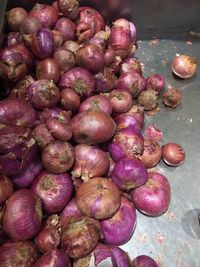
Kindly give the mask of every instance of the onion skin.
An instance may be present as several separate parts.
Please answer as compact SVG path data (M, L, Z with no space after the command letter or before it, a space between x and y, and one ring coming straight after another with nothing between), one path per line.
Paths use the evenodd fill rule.
M119 114L114 117L114 119L117 124L117 129L130 128L134 129L135 130L140 131L141 129L140 125L138 121L134 116L126 114L127 113L121 113L123 114Z
M79 13L79 1L77 0L58 0L57 3L58 8L60 12L61 12L63 16L68 18L72 20L76 19Z
M28 93L27 90L28 86L31 85L34 81L33 77L29 75L26 75L23 79L19 80L12 90L11 91L9 97L15 98L19 98L22 99L22 98L26 100L28 99L27 94Z
M168 88L164 93L162 98L163 100L163 104L164 102L165 106L172 108L174 108L180 105L182 100L182 95L180 90L178 89L172 88Z
M47 170L48 171L57 174L65 173L67 171L71 168L74 162L74 150L71 144L67 142L63 142L55 140L56 141L51 141L43 151L42 154L42 159L43 165Z
M161 158L162 154L162 150L159 144L156 140L150 139L146 139L145 137L144 142L144 151L140 159L143 165L147 168L152 168L156 166L159 162Z
M54 140L53 136L50 134L45 124L46 123L42 123L38 125L34 128L34 129L32 133L33 138L36 140L38 146L43 149L44 148L52 141Z
M83 214L92 217L96 219L107 219L113 216L119 208L120 206L121 201L120 196L120 192L118 189L116 185L107 178L96 177L92 179L91 179L86 182L82 183L77 190L76 195L77 206ZM106 207L110 207L109 209Z
M13 240L18 241L29 239L34 237L39 231L41 227L42 213L41 203L39 199L30 190L26 189L21 189L16 191L15 191L7 201L6 206L5 212L3 220L3 228L6 232ZM19 212L15 213L17 209Z
M159 94L162 89L163 89L165 85L165 81L163 76L159 74L154 74L152 75L146 79L146 89L149 90L154 90L158 92Z
M67 111L71 111L73 112L77 110L79 108L80 104L80 98L79 96L74 90L70 89L66 88L68 89L63 89L61 92L61 98L60 105L63 109Z
M55 59L49 58L47 58L39 63L36 68L36 76L38 80L44 79L48 80L52 80L55 83L57 83L59 79L61 72L58 64Z
M10 197L13 192L13 185L10 179L4 175L0 175L0 205L1 205Z
M121 28L112 28L109 40L109 47L115 50L115 51L120 50L127 51L129 48L131 44L131 38L130 31L125 30ZM126 55L127 57L127 54Z
M24 19L26 18L27 14L26 10L20 7L16 7L16 8L11 9L6 13L7 21L7 22L11 30L16 32L19 31L21 25Z
M169 206L171 197L171 190L170 185L166 177L163 175L157 172L149 172L149 175L147 183L142 186L135 189L131 191L130 196L131 200L139 211L143 213L148 216L156 217L161 215L165 213L167 210Z
M155 124L151 124L151 125L146 128L145 127L144 133L144 137L147 139L152 139L156 141L162 141L163 139L163 133Z
M75 24L69 19L67 18L62 18L58 20L54 29L59 31L62 35L64 39L64 41L73 40L75 38L76 30Z
M73 133L73 138L77 143L84 144L97 144L105 142L109 140L114 134L116 125L111 117L105 113L101 111L93 109L88 110L80 113L73 118L71 122L71 125Z
M74 53L62 47L60 47L54 52L53 57L54 59L57 63L58 64L61 71L61 73L67 72L68 70L72 69L75 65L75 57Z
M33 55L27 46L23 43L18 43L14 45L11 48L14 52L19 53L22 55L24 62L29 68L33 66L34 62L34 58Z
M148 178L148 173L146 169L142 163L138 160L136 159L124 158L117 162L112 172L111 177L112 181L117 185L119 189L127 191L129 191L146 183Z
M36 178L33 182L31 188L31 189L34 193L38 195L42 201L43 205L44 208L47 213L56 213L61 211L67 204L71 198L73 190L72 180L71 179L68 174L53 174L46 171L42 171Z
M0 247L0 258L1 266L6 267L11 267L11 266L15 267L19 266L22 267L33 267L36 261L39 257L39 252L38 252L36 247L32 241L21 241L17 242L9 241L5 243Z
M64 225L73 220L75 219L73 218L81 218L83 215L78 208L76 203L76 199L74 198L73 197L70 201L62 211L60 214L60 219L61 225Z
M62 47L63 43L64 43L64 39L61 33L59 32L61 31L53 30L52 29L53 39L54 50L58 48Z
M20 32L22 32L24 34L31 34L37 32L38 30L42 28L42 26L39 20L35 18L28 15L23 21L20 27Z
M178 55L180 56L175 56L172 61L172 70L174 74L181 78L186 79L191 77L196 73L197 65L197 59L193 57L191 57L187 55Z
M104 242L113 245L121 245L129 241L134 232L136 225L136 211L133 205L127 198L123 197L122 197L121 201L121 205L119 209L115 214L114 216L109 219L105 220L103 220L100 222L102 233L104 237Z
M150 257L146 255L139 255L141 256L137 256L134 260L133 258L132 265L132 267L146 267L144 266L153 267L158 267L158 264Z
M121 91L116 89L116 90L111 91L109 97L113 106L113 112L118 113L124 113L128 111L131 107L133 102L132 99L132 97L130 93L126 91Z
M147 111L152 110L156 108L158 104L157 102L158 96L158 92L153 90L144 90L138 97L138 101L139 105L143 106L145 111Z
M20 35L20 33L18 32L10 32L7 37L7 45L8 47L12 47L12 46L22 42Z
M65 41L62 47L66 50L68 50L74 53L75 55L77 51L80 47L80 45L74 41L70 40L69 41Z
M102 72L97 73L95 76L96 87L96 91L104 93L109 92L113 89L117 87L118 81L118 80L114 72L111 68L105 67Z
M185 152L183 148L178 144L174 143L168 143L162 146L162 158L166 164L170 165L168 166L172 166L176 167L184 163L185 159Z

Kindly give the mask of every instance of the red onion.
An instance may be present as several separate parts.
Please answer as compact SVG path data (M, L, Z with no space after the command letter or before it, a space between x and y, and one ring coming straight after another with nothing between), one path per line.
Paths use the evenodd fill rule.
M17 242L9 241L5 243L0 247L0 258L1 266L4 267L18 266L23 267L30 267L34 266L35 262L39 258L39 254L36 247L32 241L21 241Z
M70 199L72 194L73 189L72 182L71 178L66 174L52 174L46 171L42 171L36 178L33 182L31 188L31 190L37 194L40 198L42 201L44 208L47 213L55 213L60 211L66 206Z
M75 218L81 218L83 216L79 209L78 208L76 203L76 199L74 198L72 198L65 208L62 211L60 215L61 226L62 225L63 225L69 222Z
M142 186L135 189L131 191L130 196L131 199L137 209L143 213L148 216L159 216L166 212L169 206L171 197L171 190L170 185L166 177L163 175L157 172L149 172L149 174L148 181Z
M63 89L61 92L61 99L60 103L61 107L65 110L75 111L79 108L80 104L80 98L79 96L74 90L70 89Z
M145 127L144 133L144 137L147 139L152 139L156 141L162 141L163 139L163 132L154 124L151 125L146 128Z
M104 64L104 55L100 48L99 47L92 44L87 44L79 49L76 53L76 65L84 68L88 70L93 72L97 72L101 70L103 68Z
M29 100L33 106L34 107L42 110L46 108L50 108L57 104L60 100L60 92L59 90L53 82L46 79L42 79L35 82L28 87L28 96Z
M16 44L11 47L10 47L12 52L13 51L17 53L20 53L22 55L24 62L28 67L32 67L34 62L33 54L30 51L24 43L18 43Z
M79 1L77 0L58 0L57 3L58 8L60 12L61 12L63 16L73 20L76 19L79 13Z
M59 66L62 73L65 72L66 72L71 69L75 66L75 57L74 53L70 51L65 49L65 48L60 47L54 52L53 57L55 61L56 61Z
M109 96L111 100L111 102L113 106L113 111L116 113L122 113L127 112L131 108L133 101L132 102L132 97L130 93L126 91L123 91L115 89L116 90L111 91L111 92Z
M74 41L69 40L69 41L64 42L63 47L64 48L67 50L68 50L74 53L75 54L80 47L81 46Z
M40 123L42 124L37 125L34 129L32 133L32 135L36 141L39 147L43 149L44 148L52 141L54 140L53 136L50 134L45 124L44 123Z
M137 37L137 30L135 25L131 22L129 22L131 34L132 43L136 43Z
M167 107L174 108L181 104L182 99L182 95L180 90L178 89L172 88L168 88L164 93L162 98L163 102Z
M90 39L92 37L98 32L105 29L105 23L103 18L100 13L96 10L95 10L90 7L81 7L79 10L80 12L78 21L77 26L77 35L80 42L83 42Z
M36 3L29 13L29 16L33 17L37 19L38 19L44 29L46 27L52 28L56 23L58 19L58 12L56 8L50 5Z
M97 32L89 41L89 43L94 45L98 47L104 52L106 48L108 39L109 39L109 34L105 31L99 31L101 32Z
M116 164L112 172L111 177L112 181L117 185L119 189L127 191L129 191L146 183L148 178L148 173L145 167L140 161L136 159L125 158L120 160L116 163Z
M13 192L13 185L10 179L4 175L1 175L0 173L0 205L1 205L10 197Z
M120 73L121 75L127 72L134 71L140 74L141 76L142 74L142 68L141 64L137 58L133 57L129 58L128 58L124 60L120 67Z
M93 76L90 72L83 68L79 67L75 67L61 75L59 83L59 86L61 89L70 88L72 89L81 96L82 95L86 96L90 96L92 92L95 88L95 81Z
M112 23L113 28L120 28L127 31L130 31L130 25L129 21L123 18L119 18L121 19L118 19Z
M144 141L143 137L141 133L135 129L128 127L130 128L126 128L120 129L120 130L114 137L113 141L109 144L109 151L111 156L114 161L118 161L126 157L133 159L138 156L142 155L144 148Z
M159 74L154 74L152 75L146 79L146 89L149 90L154 90L158 92L158 93L163 89L165 85L165 81L163 76Z
M36 68L36 76L38 80L41 79L51 80L55 83L57 83L59 79L60 75L60 69L58 64L56 60L51 58L46 58L48 59L45 59L38 64Z
M137 119L133 116L126 113L121 113L123 114L120 114L114 117L114 119L117 124L117 128L119 129L128 128L132 128L132 129L140 131L141 129L141 127Z
M75 164L73 168L72 175L73 178L81 177L83 180L87 180L94 177L100 176L104 176L106 173L109 167L109 161L108 157L105 152L104 152L100 149L95 147L83 144L75 146Z
M185 152L183 148L178 144L174 143L168 143L162 146L162 158L166 164L170 165L171 166L175 166L175 167L180 165L184 163L185 159Z
M42 158L43 166L50 172L60 174L60 173L64 173L69 170L72 166L74 162L74 152L73 148L71 144L67 142L55 141L51 141L43 151L42 154Z
M41 161L37 156L23 171L18 174L14 176L12 176L12 180L16 187L19 188L29 187L35 178L41 171L43 168Z
M152 110L156 108L158 104L157 99L158 101L158 92L151 89L152 90L146 90L142 91L138 97L138 101L139 105L143 106L145 111L147 111Z
M96 246L101 236L100 233L100 226L99 222L93 219L84 217L82 218L76 219L73 221L63 226L62 230L61 243L61 247L67 254L70 258L80 258L85 256L91 252Z
M96 86L96 90L99 92L109 92L114 88L116 87L118 82L117 78L112 69L108 68L105 67L102 72L99 72L99 73L95 75Z
M126 90L131 93L131 94L133 98L137 98L140 93L145 89L145 78L138 73L134 71L130 71L125 73L120 76L118 84L118 89L122 90Z
M97 144L102 143L107 141L114 135L115 129L115 124L112 118L107 114L101 111L93 109L88 110L80 113L73 118L71 122L72 132L73 130L73 136L74 140L78 143L87 144Z
M5 212L3 220L3 227L9 236L14 240L24 240L32 238L37 234L41 227L42 214L41 201L30 190L26 189L21 189L16 191L15 191L7 201L6 206Z
M144 142L144 151L140 159L143 165L147 168L152 168L156 166L159 162L161 158L162 154L162 152L161 148L159 144L156 140L152 139L146 139L145 137Z
M7 45L8 47L12 47L12 46L22 42L21 37L19 32L10 32L7 37Z
M62 47L63 43L64 43L64 39L61 33L59 32L61 31L53 30L52 29L53 37L54 50L60 47Z
M136 226L136 211L133 205L127 198L123 197L121 199L121 205L119 209L114 215L114 216L106 220L103 220L100 222L102 233L104 237L104 242L109 244L116 245L121 245L129 241L131 237L132 236Z
M31 34L37 32L40 28L41 30L42 26L39 20L35 18L28 15L23 21L21 25L20 30L23 34Z
M158 264L150 257L146 255L140 255L133 259L132 263L132 267L146 267L144 266L153 267L158 267Z
M179 77L184 79L192 77L196 72L197 66L197 59L193 57L191 57L187 55L178 55L174 57L172 61L172 69L173 73L177 75Z
M71 111L65 111L60 108L56 106L52 107L54 108L48 109L44 109L42 113L42 119L45 121L49 119L50 118L56 118L62 121L66 121L68 123L70 122L71 116Z
M73 40L75 38L76 30L75 24L69 19L67 18L62 18L58 20L54 29L59 31L62 35L64 39L64 41Z
M115 51L119 50L126 51L129 49L131 42L131 37L130 30L128 31L121 28L112 28L109 40L109 47L115 50Z
M32 76L28 75L27 74L24 78L24 79L19 80L11 91L9 97L17 98L21 98L22 100L22 98L27 100L27 87L34 82L34 80Z
M142 106L134 104L131 108L126 114L135 117L139 124L141 129L143 128L144 124L144 108Z
M58 7L58 2L57 1L53 1L52 4L52 6L56 8L59 13ZM60 15L61 14L59 14L59 15Z
M41 256L39 260L37 260L36 265L35 263L34 267L50 267L48 266L55 267L71 267L71 264L69 259L66 253L60 249L55 249L46 253L42 256Z
M17 8L10 9L6 14L8 26L9 26L11 30L16 32L19 31L21 25L24 19L26 18L27 14L26 10L25 9L20 7L15 7Z
M110 165L109 163L109 168L108 172L106 176L110 178L113 170L116 164L111 157L109 153L108 154L109 161Z
M120 196L120 192L116 185L107 178L96 177L94 178L89 180L81 184L77 190L76 197L77 205L81 212L85 215L98 219L107 219L114 215L119 208L120 206L121 201Z
M116 58L116 54L114 50L112 49L107 49L104 54L104 58L105 64L106 66L112 64L114 61L115 63Z
M112 106L111 102L109 98L103 95L96 95L88 98L82 102L79 108L79 113L82 112L86 111L90 109L95 109L100 110L104 112L109 115L112 113Z

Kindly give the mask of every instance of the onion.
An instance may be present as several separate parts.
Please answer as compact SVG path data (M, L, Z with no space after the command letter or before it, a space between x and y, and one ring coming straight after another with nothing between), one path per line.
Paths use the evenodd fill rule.
M114 119L117 124L117 129L129 128L133 128L132 129L140 131L141 129L140 125L135 117L126 113L121 113L123 114L116 115L114 118Z
M55 141L51 141L43 151L42 154L42 158L43 166L50 172L60 174L60 173L64 173L69 170L72 166L74 162L74 152L73 148L71 144L67 142Z
M71 267L71 264L69 259L67 255L63 250L59 249L55 249L48 252L46 252L43 256L42 255L38 261L37 259L36 265L35 263L34 267L50 267L48 266L55 267Z
M79 209L78 208L76 203L76 199L74 198L72 198L65 208L62 211L60 215L60 219L61 225L64 225L69 222L73 220L75 219L73 218L81 218L83 216Z
M137 98L140 93L145 89L145 78L138 73L134 71L130 71L121 75L119 79L118 86L117 88L121 90L126 90L131 93L131 94L133 98Z
M60 211L66 206L70 199L71 198L73 189L72 182L71 178L66 174L53 174L46 171L42 171L36 178L33 182L31 188L31 190L39 196L42 201L44 208L47 213L55 213Z
M144 266L153 267L158 267L158 264L150 257L146 255L140 255L133 259L132 263L132 267L146 267Z
M138 210L148 216L159 216L166 212L169 206L171 197L171 192L170 185L166 177L163 175L157 172L149 172L149 175L148 180L145 185L142 186L132 190L130 194L130 197L132 201Z
M21 37L19 32L10 32L7 37L7 45L8 47L12 47L12 46L22 42Z
M143 137L141 133L135 129L128 127L130 128L124 128L119 130L119 132L115 135L113 140L109 145L109 151L111 156L114 161L118 161L126 157L133 159L138 156L142 155L144 148L144 141Z
M106 48L108 39L109 39L109 35L108 32L104 31L99 31L101 32L97 32L89 41L89 43L94 45L98 47L104 52Z
M196 72L197 66L197 59L193 57L191 57L187 55L177 55L179 56L175 56L172 61L172 70L174 74L175 74L179 77L184 79L192 77Z
M80 98L79 96L74 90L70 89L63 89L61 92L61 97L60 106L65 110L75 111L79 108L80 104Z
M108 170L109 166L109 161L108 157L105 152L98 148L83 144L75 146L75 164L73 168L72 175L73 178L81 177L83 180L87 180L94 177L101 176L105 175Z
M62 230L61 241L61 247L67 254L70 258L80 258L85 256L91 252L96 246L101 236L100 233L100 226L99 222L93 219L84 217L83 218L77 219L63 226Z
M107 178L96 177L94 178L89 180L81 184L77 190L76 197L77 205L81 212L85 215L92 217L96 219L107 219L113 216L119 208L120 206L121 201L120 196L120 192L115 184L112 182Z
M1 205L10 197L13 192L13 185L10 179L4 175L1 175L0 173L0 205Z
M30 267L34 266L35 262L39 258L39 254L36 247L32 241L21 241L17 242L9 241L5 243L0 247L0 258L1 266L8 267L15 266L26 267Z
M124 51L129 49L131 42L131 37L130 30L128 31L121 28L112 28L109 40L109 47L115 50L115 51L120 50Z
M99 92L109 92L114 88L116 87L118 82L117 78L112 69L108 68L105 67L102 72L97 73L95 76L96 86L96 90Z
M165 81L163 76L159 74L154 74L152 75L146 79L146 89L149 90L154 90L158 92L158 93L163 89L165 85Z
M121 28L121 29L129 31L130 29L130 25L129 21L123 18L119 18L121 19L118 19L112 23L113 28Z
M26 10L25 9L20 7L15 7L17 8L10 9L7 13L6 15L7 19L8 26L9 26L11 30L16 32L19 31L21 25L24 19L26 18L27 14Z
M74 53L75 54L80 47L80 45L74 41L69 40L69 41L64 42L63 47L64 48L67 50L68 50Z
M75 66L75 58L74 53L70 51L65 49L65 48L60 47L54 52L53 57L55 61L56 61L59 66L62 73L65 72L66 72L71 69Z
M60 69L58 64L56 60L51 58L46 58L48 59L45 59L38 64L36 68L36 76L38 80L42 79L51 80L55 83L57 83L59 79L60 75Z
M112 172L111 177L112 181L117 185L119 189L127 191L129 191L146 183L148 178L148 173L146 169L142 163L138 160L137 159L123 158L117 162Z
M106 176L110 178L113 170L116 164L111 157L109 153L108 154L109 161L110 165L109 163L109 168L108 172Z
M76 30L75 24L69 19L67 18L62 18L58 20L54 29L59 31L62 35L64 39L64 41L73 40L75 38Z
M99 47L92 44L87 44L79 49L76 53L76 65L84 68L92 72L97 72L101 70L103 68L104 64L104 55L102 51Z
M3 221L3 228L10 237L14 240L24 240L32 238L37 234L41 227L42 213L41 203L39 199L30 190L26 189L21 189L14 192L6 202L6 207L4 216Z
M135 117L139 124L141 129L143 128L144 124L144 108L142 106L134 104L135 105L132 105L131 109L125 114L130 115L134 117Z
M59 86L61 89L70 88L72 89L81 96L82 95L86 96L90 96L92 92L95 88L95 81L93 76L90 72L83 68L79 67L75 67L61 75L59 83Z
M178 144L174 143L168 143L162 146L162 157L165 163L171 166L175 166L175 167L180 165L184 163L185 159L185 152L183 148Z
M145 137L144 142L144 151L140 159L143 164L146 168L152 168L156 166L159 162L161 158L162 154L162 152L161 148L159 144L156 140L152 139L146 139Z
M111 100L111 102L113 106L113 111L116 113L122 113L126 112L131 108L133 101L132 102L132 97L130 93L126 91L121 91L116 89L116 90L111 91L110 95L109 96Z
M23 21L20 27L20 31L24 34L31 34L37 32L40 28L41 30L42 26L39 20L35 18L28 15Z
M134 71L140 74L141 76L142 72L142 68L141 64L137 58L133 57L129 58L128 58L124 60L120 67L120 73L121 75L127 72Z
M109 48L109 49L106 50L104 54L104 58L105 64L106 66L112 64L114 61L115 63L116 58L116 54L114 50Z
M71 125L73 133L73 138L77 143L88 144L97 144L102 143L107 141L114 135L115 129L115 124L112 118L107 114L101 111L93 109L88 110L80 113L73 118L71 122Z
M10 46L11 51L18 53L20 53L22 55L24 62L27 66L28 67L32 67L34 62L33 54L31 52L24 43L18 43L16 44L11 47Z
M104 112L109 115L112 113L112 106L111 102L109 98L103 95L96 95L88 98L82 102L79 108L79 113L82 112L86 111L90 109L95 109L100 110Z
M28 75L26 75L23 79L19 80L11 91L9 97L15 98L19 98L22 99L22 98L27 100L27 87L34 82L34 80L32 76Z
M33 17L37 19L38 19L44 29L46 27L52 28L56 23L58 19L58 13L56 8L50 5L36 3L29 13L29 16Z
M45 124L44 123L40 123L42 124L37 125L34 129L32 133L32 135L36 141L39 147L43 149L44 148L52 141L54 140L53 136L50 134Z
M162 98L163 102L167 107L174 108L181 104L182 99L182 95L180 90L178 89L172 88L168 88L164 93Z
M28 96L29 100L33 106L34 107L42 110L46 108L50 108L57 104L60 100L60 92L59 90L53 82L46 79L41 79L31 84L28 88Z
M66 121L68 123L70 122L71 116L71 111L65 111L56 106L52 107L54 108L48 109L44 109L42 113L42 119L45 121L49 119L50 118L56 118L62 121Z
M146 90L140 93L140 95L138 97L138 101L139 105L143 106L145 111L147 111L152 110L156 108L158 104L157 102L158 96L158 92L151 89L152 90Z
M155 124L151 124L151 125L146 128L145 127L144 133L144 137L147 139L152 139L156 141L162 141L163 139L163 133Z
M76 19L79 13L79 1L77 0L58 0L57 3L59 11L61 12L63 16L73 20Z
M53 37L54 50L58 48L62 47L63 43L64 43L64 39L61 33L59 32L61 31L53 30L52 29Z

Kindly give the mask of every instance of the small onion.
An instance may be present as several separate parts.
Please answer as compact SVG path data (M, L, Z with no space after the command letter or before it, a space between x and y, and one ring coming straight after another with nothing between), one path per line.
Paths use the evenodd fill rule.
M112 69L105 67L102 72L100 72L95 75L96 89L99 92L106 93L104 92L109 92L113 89L117 87L118 80Z
M20 7L15 7L17 8L10 9L6 14L8 26L9 26L11 30L16 32L19 31L21 25L24 19L26 18L27 14L26 10L25 9Z
M55 61L56 61L59 66L60 69L62 73L66 72L71 69L75 66L75 58L74 53L69 50L64 49L66 48L60 47L54 52L53 57Z
M162 150L159 144L156 140L152 139L150 139L144 138L144 151L140 159L143 164L146 168L152 168L156 166L159 162L161 158L162 154Z
M132 267L146 267L144 266L151 267L158 267L158 264L150 257L146 255L140 255L133 259L132 263Z
M58 20L54 29L59 31L62 35L64 39L64 41L73 40L75 37L76 28L75 25L70 19L66 18L62 18Z
M96 177L94 178L89 180L81 184L77 190L76 198L77 204L78 207L83 214L97 219L105 219L109 218L114 215L119 208L120 206L121 201L120 196L120 192L116 185L107 178Z
M10 197L13 192L13 185L10 179L4 175L0 175L0 205L1 205Z
M146 79L146 89L149 90L154 90L158 92L158 93L164 88L165 82L164 77L162 75L158 74L154 74L152 75Z
M80 45L74 41L70 40L65 42L64 43L62 47L65 48L65 49L70 51L74 53L75 55L77 51L80 47Z
M186 55L178 55L174 57L172 61L172 69L173 73L177 75L179 77L184 79L192 77L196 72L197 66L197 59L193 57Z
M20 28L20 32L22 32L24 34L31 34L37 32L40 28L41 30L42 26L39 20L35 18L28 15L23 21Z
M63 109L67 111L71 111L73 112L77 110L79 108L80 104L80 98L79 96L74 90L70 89L66 88L68 89L63 89L61 92L61 98L60 105Z
M76 203L76 199L74 198L73 197L70 201L62 211L60 214L60 219L61 225L63 225L73 220L75 219L73 218L81 218L83 215L78 208Z
M31 52L24 43L18 43L16 44L11 47L11 51L13 51L17 53L20 53L22 55L24 62L27 66L28 67L32 67L34 62L33 54Z
M164 93L162 98L163 102L167 107L174 108L181 104L182 99L182 95L180 90L178 89L172 88L168 88Z
M129 128L129 127L136 130L140 131L141 129L140 125L137 119L133 116L126 113L121 113L123 114L119 114L114 117L114 119L117 124L117 129Z
M142 68L141 64L137 58L133 57L129 58L128 58L124 60L120 67L120 75L121 75L127 72L134 71L140 74L142 74Z
M131 43L131 37L130 30L128 30L128 31L121 28L112 28L109 40L109 44L110 48L114 49L115 51L118 50L126 50L126 52L129 48Z
M118 89L111 91L110 95L109 93L109 97L111 100L111 102L113 106L113 111L116 113L123 113L128 111L131 107L133 102L132 101L132 97L130 93L126 91L116 90Z
M143 106L145 111L147 111L152 110L156 108L158 104L157 102L158 98L158 92L151 89L152 90L144 90L143 93L142 91L138 97L138 101L139 105Z
M57 0L57 5L60 12L61 12L63 16L73 20L76 19L79 13L79 1L77 0Z
M42 123L38 125L37 125L34 129L32 133L32 135L36 141L38 146L43 149L44 148L52 141L54 140L53 136L50 134L45 124L46 123Z
M61 72L60 74L60 69L58 64L56 60L51 58L46 58L48 59L45 59L38 64L36 68L36 76L38 80L44 79L48 80L52 80L55 83L57 83L59 79Z
M162 158L166 164L170 165L175 167L180 165L184 163L185 159L185 152L183 148L178 144L174 143L168 143L162 146Z

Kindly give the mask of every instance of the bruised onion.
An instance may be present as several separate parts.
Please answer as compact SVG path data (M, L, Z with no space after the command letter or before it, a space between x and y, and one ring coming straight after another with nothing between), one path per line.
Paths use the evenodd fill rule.
M196 72L197 66L197 59L193 57L186 55L178 55L174 57L172 61L172 69L173 73L177 75L179 77L185 79L192 77Z
M163 100L163 102L167 107L174 108L181 104L182 99L182 95L180 90L178 89L172 88L168 88L164 93L162 98Z
M73 112L77 110L79 108L80 104L80 98L79 96L74 90L70 89L66 88L68 89L63 89L61 92L61 98L60 105L63 109L68 111L69 110Z
M65 42L64 43L62 47L65 48L65 49L70 51L74 53L75 55L77 51L80 47L80 45L74 41L70 40L69 40Z
M19 31L21 25L24 19L26 18L27 14L26 10L24 8L20 7L15 7L17 8L13 8L8 11L6 15L7 19L8 26L9 26L11 30L16 32Z
M64 39L64 41L73 40L75 37L76 29L75 25L70 19L66 18L61 18L57 21L56 25L54 29L59 31L62 35Z
M69 170L72 166L74 162L74 150L71 144L67 142L63 142L55 140L56 141L51 141L43 151L42 154L42 161L45 168L50 172L59 174L64 173Z
M24 240L32 238L37 234L41 227L42 213L41 202L37 196L27 189L21 189L14 192L7 201L6 204L5 212L3 220L3 227L7 234L14 240Z
M109 99L110 97L113 108L113 111L116 113L122 113L126 112L131 108L132 104L132 97L130 93L126 91L116 90L118 89L111 91L110 95L109 93Z
M89 180L81 184L77 190L76 197L77 205L81 212L85 215L92 217L96 219L106 219L112 217L116 212L119 209L121 201L120 196L120 192L116 185L107 178L96 177L94 178Z
M9 178L4 175L0 175L0 205L1 205L10 197L13 192L13 184Z
M164 88L165 82L164 77L162 75L158 74L154 74L152 75L146 79L146 89L149 90L154 90L158 92L158 93Z
M137 58L133 57L129 58L128 58L124 60L120 67L120 73L121 75L125 73L130 71L134 71L140 74L142 74L142 68L141 64Z
M169 206L171 197L171 190L170 185L167 178L163 175L157 172L149 172L148 180L145 184L140 187L133 189L130 194L130 197L137 209L143 213L148 216L155 216L153 217L159 216L166 212Z
M140 255L133 259L132 263L132 267L146 267L144 266L153 267L158 267L158 264L150 257L146 255Z
M38 259L34 266L35 267L45 267L49 266L54 267L71 267L71 264L69 259L67 255L63 250L59 249L54 249L47 252Z
M38 80L42 79L51 80L56 84L60 76L60 71L59 66L56 60L51 58L46 58L48 59L45 59L38 64L36 68L36 76Z
M42 26L39 20L35 18L28 15L23 21L20 27L20 32L22 32L24 34L31 34L37 32L38 30L42 28Z
M45 124L46 123L42 123L38 125L37 125L34 129L32 133L32 135L36 141L39 147L41 148L45 148L50 142L54 140L53 136L50 134Z
M118 82L117 78L112 69L105 67L103 70L95 75L96 89L99 92L106 93L104 92L109 92L114 88L116 88Z
M61 13L63 16L73 20L77 18L79 11L79 1L77 0L58 0L57 3L58 8Z
M157 107L158 103L157 102L158 96L158 92L151 89L152 90L145 90L139 94L141 95L138 96L138 101L139 105L143 106L145 111L153 110L153 109Z
M161 158L162 154L162 150L159 144L156 140L152 139L150 139L144 138L144 151L140 159L143 164L146 168L152 168L156 166L159 162Z
M55 61L56 61L59 66L60 69L62 73L65 72L66 72L71 69L75 66L75 57L73 53L73 52L70 51L65 49L65 48L60 47L54 52L53 57Z
M175 167L180 165L184 163L185 159L185 152L183 148L178 144L174 143L168 143L162 146L162 158L166 164L170 165L171 166L175 166Z
M42 171L36 178L33 182L31 188L31 190L39 196L42 201L44 208L47 213L56 213L62 210L67 204L71 197L73 189L72 182L71 178L66 174L53 174L46 171Z
M71 122L71 125L73 133L73 138L77 143L88 144L97 144L102 143L107 141L114 135L115 129L115 124L112 118L107 114L99 110L94 109L90 109L88 110L80 113L73 118Z
M63 225L69 222L75 218L79 218L83 216L79 209L78 208L76 203L76 199L74 198L73 197L70 201L62 211L60 214L60 219L61 225Z

